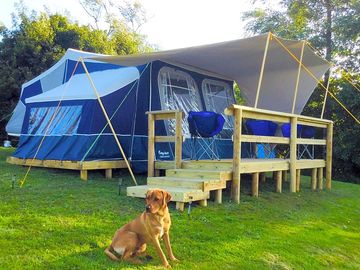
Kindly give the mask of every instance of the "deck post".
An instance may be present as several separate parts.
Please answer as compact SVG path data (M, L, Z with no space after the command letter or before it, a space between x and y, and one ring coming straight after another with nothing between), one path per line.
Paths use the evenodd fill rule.
M242 121L242 110L240 109L234 109L234 123L233 144L233 175L231 191L231 196L233 201L237 203L240 203L240 177L241 179L240 172L241 150L241 143Z
M284 171L276 171L276 191L277 193L281 193L282 191L282 174L283 176L282 172Z
M184 202L176 202L176 209L182 212L184 211L184 206L185 206Z
M266 181L266 172L262 172L261 174L260 172L260 181L263 183L267 182Z
M175 115L176 124L175 135L175 167L176 169L181 168L182 158L182 124L183 112L176 112Z
M322 167L317 169L318 187L319 191L321 191L323 188L323 169Z
M289 181L288 180L287 176L287 172L288 171L284 170L282 172L282 180L285 182Z
M207 199L203 199L205 200L200 200L199 203L199 205L203 207L207 207Z
M297 150L297 117L291 117L291 128L290 147L290 192L296 192L296 175L297 171L296 170Z
M259 172L256 172L252 174L252 196L257 197L258 197L259 193L258 191L259 189Z
M301 181L301 171L300 169L296 169L296 192L299 192L300 191Z
M111 179L112 177L112 169L105 169L105 178L107 179Z
M86 170L80 170L80 178L83 180L87 181L88 179L88 171Z
M332 122L328 124L327 129L326 148L326 187L329 191L331 188L332 168L332 153L333 133L333 124Z
M222 189L217 189L219 190L215 190L215 203L220 204L222 203Z
M148 114L148 177L153 177L154 175L154 171L155 153L155 119L153 114Z
M318 169L317 168L313 168L312 170L311 179L311 190L314 190L312 191L316 190L317 184L317 173Z

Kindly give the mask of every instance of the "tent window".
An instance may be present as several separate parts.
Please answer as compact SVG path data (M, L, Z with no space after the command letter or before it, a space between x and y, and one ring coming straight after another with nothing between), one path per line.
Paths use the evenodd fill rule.
M75 134L79 125L80 120L81 116L82 106L62 106L57 109L57 107L45 107L31 108L30 113L28 130L28 134L35 135L54 135L64 135ZM50 119L55 118L52 120Z
M187 120L187 116L189 111L201 111L202 109L201 99L195 81L188 73L168 67L164 67L160 69L158 77L158 83L160 95L162 110L177 110L179 109L183 111L185 115L182 126L184 135L189 135ZM168 132L172 135L175 131L175 121L169 120L171 121L166 121L167 123Z
M235 103L234 97L233 95L231 86L227 83L211 79L204 79L202 83L202 91L205 102L206 110L215 112L220 113L225 117L224 132L223 130L222 135L229 133L229 136L231 136L233 128L233 122L232 118L224 114L224 109L231 105Z

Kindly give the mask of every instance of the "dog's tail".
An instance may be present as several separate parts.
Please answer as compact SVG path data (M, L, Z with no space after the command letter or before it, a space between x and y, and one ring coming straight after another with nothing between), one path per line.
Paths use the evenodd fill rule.
M111 250L113 250L111 246L107 248L106 247L105 251L104 251L107 256L111 259L115 261L119 261L119 258L112 253Z

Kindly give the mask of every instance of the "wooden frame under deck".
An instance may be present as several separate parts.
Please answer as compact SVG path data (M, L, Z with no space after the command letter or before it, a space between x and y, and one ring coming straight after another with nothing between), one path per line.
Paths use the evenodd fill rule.
M322 189L323 168L326 168L326 188L331 189L332 148L333 126L332 121L315 118L299 115L266 110L237 105L232 105L225 110L226 114L234 117L233 151L233 159L216 161L212 160L190 161L181 161L181 146L182 142L181 125L181 120L183 116L180 111L164 111L148 112L149 118L149 146L148 159L149 165L148 176L154 176L154 170L174 169L190 167L201 169L227 169L232 171L232 183L231 192L232 200L238 203L240 202L240 182L241 174L248 173L253 173L253 195L257 197L259 179L264 179L264 172L275 171L276 187L276 191L281 193L282 185L282 181L286 179L286 171L290 171L290 192L298 192L300 188L300 169L312 169L312 189ZM241 159L241 142L285 144L290 145L290 159ZM291 124L291 131L290 138L248 135L242 134L242 127L243 119L258 119ZM302 144L315 145L323 145L326 149L326 155L325 159L297 159L297 146ZM175 161L155 161L154 144L157 142L164 142L175 141ZM177 119L176 129L176 133L175 137L165 137L155 136L154 129L154 120ZM326 129L326 139L306 139L297 137L297 124Z
M47 160L31 159L24 159L12 157L8 157L7 160L8 163L18 165L40 167L61 169L78 170L80 171L80 177L83 181L88 179L88 170L105 170L105 177L108 179L112 178L112 169L127 168L126 164L124 160L105 160L83 161L84 162L76 161Z
M232 199L238 203L240 199L240 174L243 173L241 169L241 142L260 142L265 143L290 144L290 160L288 160L290 172L290 191L294 192L298 191L297 184L299 182L297 174L300 174L300 169L317 167L314 160L297 160L296 151L298 144L307 144L322 145L326 146L326 160L319 160L319 162L324 164L320 167L326 167L326 186L329 190L331 187L332 150L333 125L332 121L293 114L277 112L236 105L232 105L225 110L225 114L234 116L234 131L233 164ZM244 118L267 120L283 123L291 123L291 131L290 138L246 135L241 135L241 130L242 122ZM303 139L297 137L297 124L326 129L326 140L320 139Z

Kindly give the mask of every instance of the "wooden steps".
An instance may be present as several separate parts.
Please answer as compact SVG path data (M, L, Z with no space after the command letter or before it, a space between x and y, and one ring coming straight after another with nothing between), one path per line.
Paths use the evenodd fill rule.
M176 202L176 208L182 211L184 210L184 203L198 201L201 206L207 206L207 200L210 196L210 191L215 191L215 200L217 203L221 203L222 197L222 189L226 189L226 181L231 180L232 178L232 170L226 170L226 167L206 169L199 169L195 168L169 169L166 170L165 176L161 177L147 177L147 185L127 187L127 196L144 198L148 190L160 188L167 191L171 194L172 198L171 200Z

